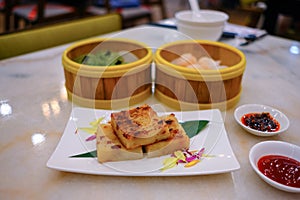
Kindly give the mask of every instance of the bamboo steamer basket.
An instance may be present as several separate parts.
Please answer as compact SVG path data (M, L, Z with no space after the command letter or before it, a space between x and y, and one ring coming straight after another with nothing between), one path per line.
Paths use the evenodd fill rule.
M149 97L151 94L151 64L153 60L152 50L142 43L136 41L124 39L96 38L81 41L72 45L64 51L62 58L62 63L64 68L65 82L69 100L76 104L81 106L99 109L116 109L133 105L138 103ZM98 51L101 50L109 50L113 52L125 52L135 56L137 58L131 62L119 65L109 66L95 66L80 64L74 61L74 59L81 55Z
M165 104L178 110L212 109L214 108L222 110L225 110L233 106L239 101L242 89L241 83L246 64L245 55L237 49L229 45L218 42L202 40L188 40L184 41L178 41L164 45L155 52L155 61L156 65L155 94L156 98ZM226 65L226 68L218 69L198 69L179 66L171 63L173 60L185 53L190 53L198 58L204 55L202 54L209 55L212 59L221 61L221 65Z

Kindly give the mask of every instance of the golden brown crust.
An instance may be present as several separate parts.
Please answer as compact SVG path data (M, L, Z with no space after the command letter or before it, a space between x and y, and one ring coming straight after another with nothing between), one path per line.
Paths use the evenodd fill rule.
M164 120L162 120L152 108L148 105L142 105L142 106L125 111L121 111L116 113L111 113L111 122L116 134L124 146L129 149L135 148L139 146L151 144L171 137L171 134L168 130L167 125Z
M182 127L178 122L174 114L169 114L171 115L166 116L164 120L168 125L169 131L172 135L172 137L168 139L152 144L145 146L144 148L146 152L148 157L156 157L160 156L174 153L175 151L189 148L190 142L189 138Z
M114 161L131 160L143 158L143 147L146 152L148 157L156 157L173 153L178 150L189 148L190 142L189 138L173 113L167 116L159 117L155 111L149 105L144 105L139 107L131 109L127 111L122 111L111 114L111 122L107 124L99 124L97 132L97 150L98 160L100 163Z

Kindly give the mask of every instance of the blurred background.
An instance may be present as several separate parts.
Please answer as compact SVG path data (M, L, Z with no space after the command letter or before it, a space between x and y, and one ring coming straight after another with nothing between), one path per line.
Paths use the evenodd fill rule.
M123 28L125 28L151 22L156 22L163 19L174 17L175 12L182 10L190 9L188 0L0 0L0 34L8 34L13 32L45 26L60 22L74 20L95 15L103 15L113 12L118 12L123 18ZM211 9L225 11L230 17L229 22L254 28L265 29L270 34L296 40L300 40L300 0L286 0L282 1L270 0L198 0L201 9Z

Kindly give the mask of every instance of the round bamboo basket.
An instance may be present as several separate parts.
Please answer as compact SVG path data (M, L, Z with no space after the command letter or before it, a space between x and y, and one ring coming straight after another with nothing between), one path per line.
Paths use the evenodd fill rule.
M64 51L62 59L62 63L64 68L65 82L69 100L81 106L100 109L115 109L123 107L127 107L139 103L151 95L151 64L153 59L152 50L142 43L136 41L121 39L115 39L97 38L82 41L74 44ZM110 66L95 66L80 64L74 61L76 57L86 54L96 52L101 50L109 50L113 52L123 52L124 55L129 54L135 57L134 61L123 64Z
M223 43L203 40L190 40L186 41L179 41L167 44L159 48L155 54L156 71L155 88L155 96L162 102L178 110L212 109L215 108L225 110L233 106L239 101L242 88L241 83L246 64L246 60L244 54L237 49L229 45ZM198 58L204 55L209 55L212 59L221 61L221 65L226 65L226 68L216 69L198 69L179 66L171 63L171 62L185 53L190 53Z

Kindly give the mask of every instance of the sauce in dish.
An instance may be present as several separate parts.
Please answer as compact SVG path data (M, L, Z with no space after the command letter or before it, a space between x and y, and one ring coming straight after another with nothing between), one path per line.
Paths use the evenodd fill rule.
M258 160L258 161L257 165L259 170L266 176L276 182L292 187L300 188L300 162L291 158L285 156L277 155L267 155L262 157Z
M263 113L249 113L242 116L241 121L244 125L256 130L264 132L274 132L279 130L280 126L279 122L272 117L270 113L266 112L261 112Z

